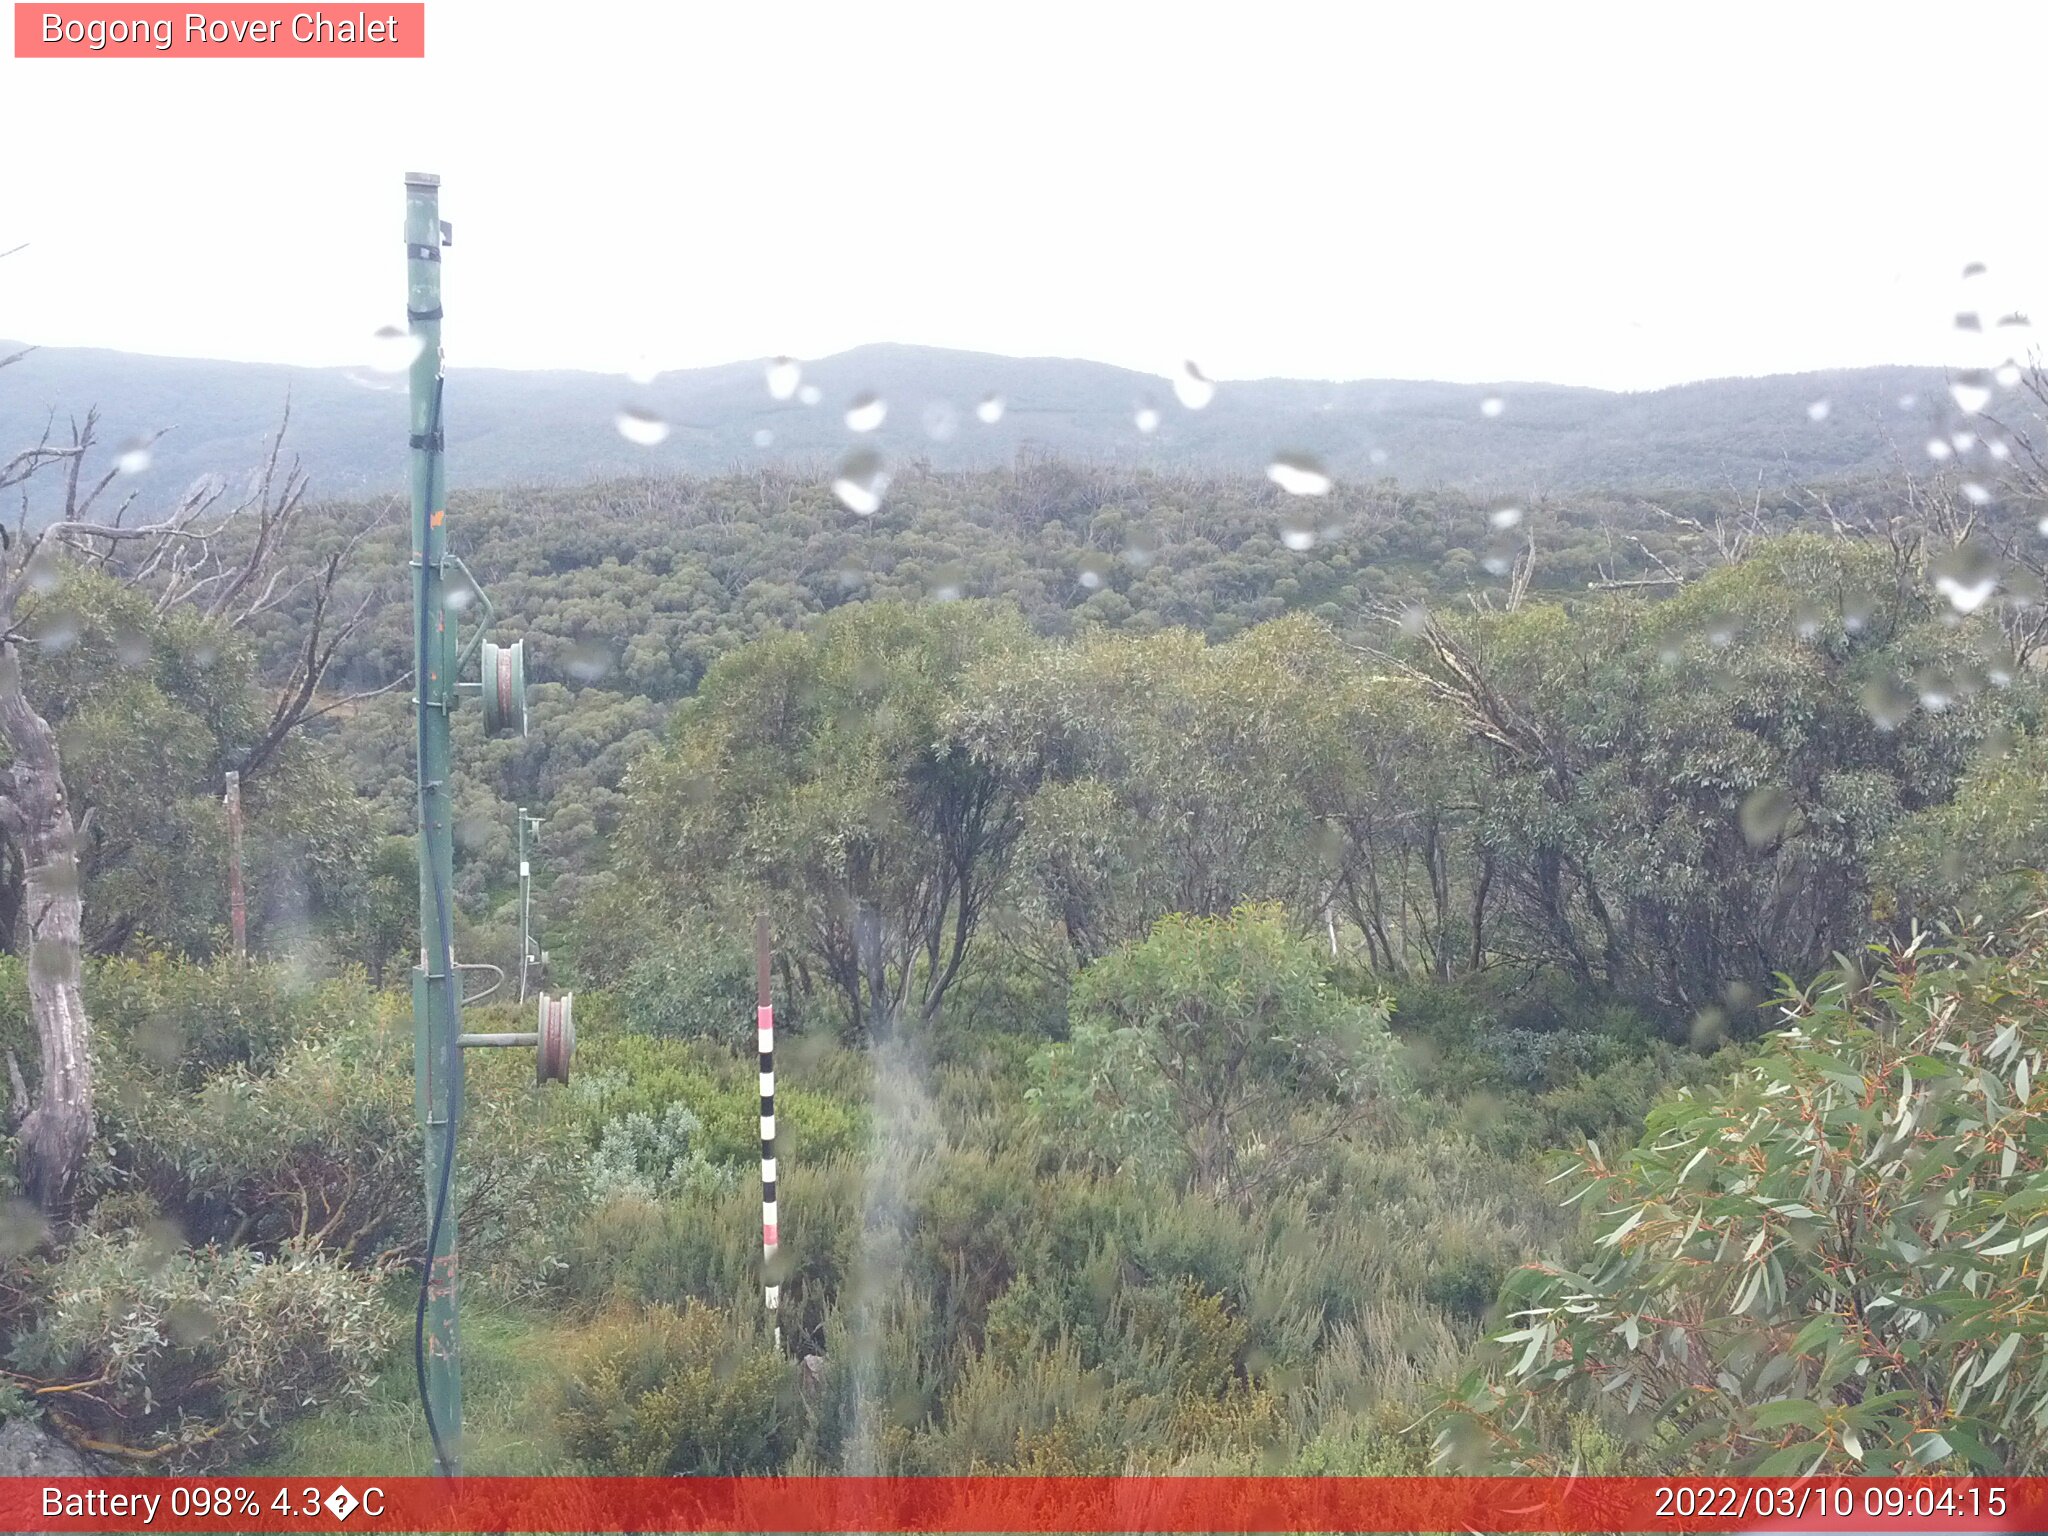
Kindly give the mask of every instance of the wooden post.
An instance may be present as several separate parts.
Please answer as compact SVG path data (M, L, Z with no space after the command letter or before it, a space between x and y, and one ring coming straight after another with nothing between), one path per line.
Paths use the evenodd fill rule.
M243 824L238 771L227 771L224 802L227 815L229 842L228 875L231 928L234 953L238 961L246 960L246 909L243 873Z

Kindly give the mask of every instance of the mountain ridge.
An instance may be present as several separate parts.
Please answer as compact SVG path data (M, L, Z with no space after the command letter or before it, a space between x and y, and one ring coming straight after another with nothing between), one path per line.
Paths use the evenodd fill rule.
M944 469L1002 466L1025 450L1162 470L1261 473L1276 452L1310 453L1338 476L1524 495L1613 487L1702 488L1821 480L1919 461L1917 443L1952 426L1944 374L1930 367L1888 366L1690 382L1645 392L1511 381L1483 384L1394 379L1225 381L1202 410L1184 408L1167 379L1083 358L1026 358L877 342L802 364L802 388L818 390L817 404L771 397L762 358L663 373L647 385L592 371L450 368L447 425L451 482L458 485L568 484L633 474L714 473L772 465L824 469L859 448ZM405 477L406 404L403 373L152 356L104 349L39 347L0 374L0 445L34 441L46 419L101 408L101 440L110 448L161 430L147 475L167 495L204 472L235 474L255 463L290 396L292 438L320 496L350 497L400 489ZM619 412L631 409L667 426L663 441L646 447L620 435ZM855 399L872 393L885 403L884 420L871 432L850 431L843 414ZM975 409L991 393L1005 401L1000 420L986 424ZM1140 431L1137 415L1156 411L1156 430ZM0 356L24 345L0 340Z

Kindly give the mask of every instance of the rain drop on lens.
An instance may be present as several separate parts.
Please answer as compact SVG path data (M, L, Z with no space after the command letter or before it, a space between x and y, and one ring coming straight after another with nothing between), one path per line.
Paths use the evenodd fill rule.
M423 352L425 336L415 335L394 325L385 325L372 334L369 366L377 372L394 373L410 368Z
M1979 368L1958 372L1950 382L1949 390L1958 408L1967 414L1978 414L1989 404L1992 394L1991 376Z
M1499 417L1503 414L1505 407L1505 401L1499 396L1489 396L1482 400L1479 408L1482 416L1490 419Z
M1790 821L1794 804L1784 790L1775 786L1764 786L1747 796L1740 807L1738 820L1745 839L1753 847L1762 847L1778 836Z
M755 430L752 439L754 446L758 448L766 448L772 445L774 438L772 430L765 428Z
M765 368L766 385L771 398L778 401L787 401L796 395L801 381L801 367L797 361L787 356L778 356L770 361Z
M600 680L613 669L614 655L610 648L598 641L579 641L571 646L564 659L564 669L570 677L580 682L590 683Z
M1176 397L1185 408L1197 411L1207 406L1215 396L1216 385L1203 374L1194 361L1186 360L1172 380Z
M2022 380L2023 370L2017 362L2010 359L1995 371L1994 377L2001 388L2010 389L2017 387Z
M1333 481L1326 469L1314 456L1301 451L1283 451L1274 455L1267 468L1267 477L1288 494L1298 496L1320 496L1332 490Z
M625 370L628 381L637 386L647 386L653 384L662 371L649 354L643 352L635 357Z
M1964 544L1946 552L1934 561L1931 568L1936 589L1958 614L1968 615L1983 607L1997 590L1999 575L1996 561L1985 546L1978 544Z
M819 387L813 384L804 384L797 391L796 398L803 406L815 406L822 400L822 392Z
M1003 418L1006 407L1005 402L1001 396L996 394L988 394L977 404L975 413L979 421L986 425L994 425Z
M1955 452L1959 454L1966 453L1975 446L1978 439L1974 432L1966 431L1958 431L1951 434L1949 440Z
M1831 412L1831 402L1826 399L1819 399L1807 404L1806 413L1810 421L1818 423L1827 419Z
M967 582L967 575L964 569L958 565L948 564L938 568L932 573L928 583L928 594L934 601L945 602L958 601L964 594Z
M670 425L653 413L640 407L627 407L620 410L616 418L617 429L622 437L639 446L650 447L662 443L670 434Z
M932 402L925 407L922 416L922 425L927 436L937 442L950 441L957 433L959 422L959 412L948 402Z
M143 438L135 438L122 445L117 451L116 466L120 474L131 476L140 474L148 469L152 461L150 440Z
M1925 445L1925 451L1930 458L1938 462L1946 460L1952 456L1953 451L1948 441L1940 438L1930 438Z
M850 511L862 516L870 516L879 510L889 480L880 455L864 448L848 456L839 467L831 486L834 495Z
M1488 515L1488 521L1492 529L1504 531L1515 527L1521 522L1523 514L1521 508L1511 505L1493 509Z
M1136 410L1133 417L1134 425L1141 434L1152 434L1160 424L1161 416L1157 409L1144 405Z
M1300 515L1291 514L1281 522L1280 535L1283 545L1291 551L1304 552L1313 548L1317 541L1316 529L1312 520Z
M887 414L887 403L878 395L872 392L863 392L855 397L846 411L844 417L846 427L853 432L865 432L874 430L882 424Z
M1990 504L1993 497L1987 488L1976 482L1964 482L1960 488L1964 496L1973 506L1982 507Z

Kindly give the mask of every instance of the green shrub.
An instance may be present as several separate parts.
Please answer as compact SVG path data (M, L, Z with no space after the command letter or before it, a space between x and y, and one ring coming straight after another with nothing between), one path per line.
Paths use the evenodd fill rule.
M87 1234L51 1270L51 1308L38 1330L15 1344L15 1363L44 1380L89 1383L91 1388L44 1397L45 1407L77 1432L171 1471L219 1465L260 1448L285 1419L321 1406L360 1398L393 1341L394 1319L376 1292L376 1275L347 1270L327 1256L295 1246L267 1259L244 1247L179 1250L147 1237Z
M679 1310L662 1305L601 1319L568 1345L564 1374L555 1391L554 1411L565 1445L593 1472L616 1475L732 1475L777 1471L795 1445L801 1419L790 1367L762 1336L738 1326L726 1311L690 1299Z
M633 962L616 989L626 1029L663 1038L712 1040L730 1044L752 1038L756 999L756 981L750 931L705 929L681 933ZM794 1011L780 1011L777 1023L786 1027L794 1023Z

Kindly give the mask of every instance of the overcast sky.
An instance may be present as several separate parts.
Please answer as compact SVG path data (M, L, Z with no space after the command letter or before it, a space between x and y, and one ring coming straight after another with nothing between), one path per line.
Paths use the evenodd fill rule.
M2026 110L2048 46L2048 5L1588 5L995 3L810 5L429 0L426 61L0 60L0 251L0 336L162 353L315 363L364 363L374 329L402 317L402 171L439 171L457 240L446 269L449 359L456 365L679 368L783 352L811 358L875 339L1104 360L1163 371L1189 356L1213 375L1541 380L1635 388L1692 378L1886 362L1975 363L1952 326L1959 304L2024 308L2048 265L2048 222Z

